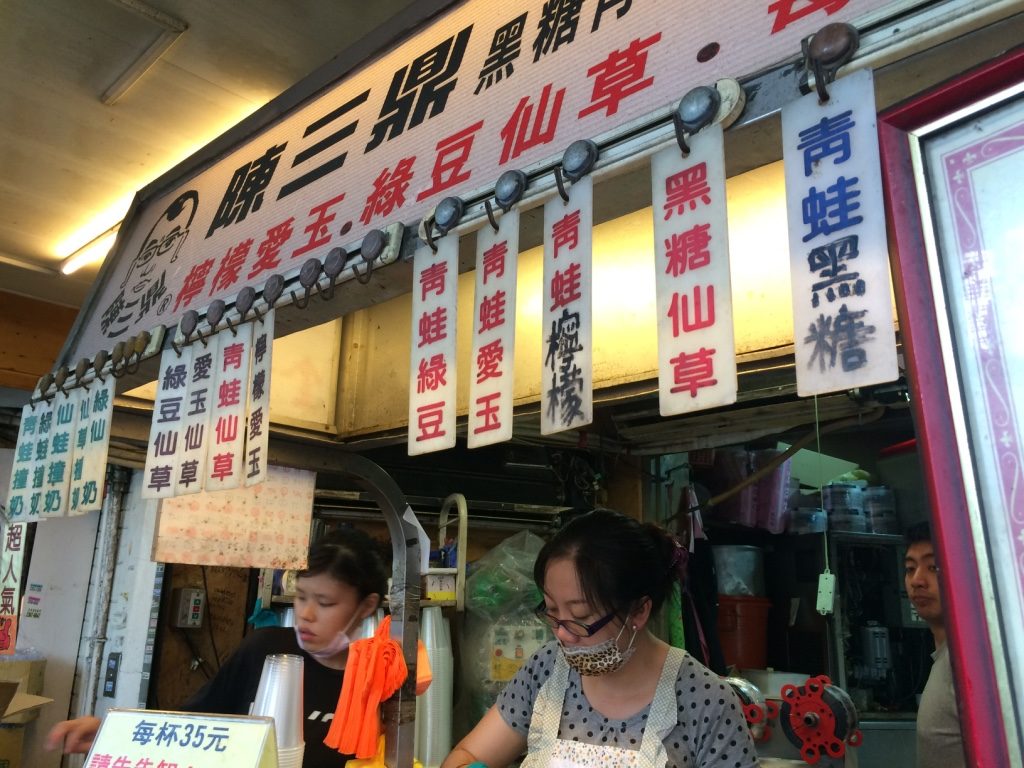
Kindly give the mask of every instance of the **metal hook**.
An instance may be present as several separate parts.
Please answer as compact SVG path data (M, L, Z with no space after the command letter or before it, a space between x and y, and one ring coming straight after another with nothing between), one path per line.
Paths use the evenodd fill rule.
M852 59L859 46L859 33L856 27L847 23L838 22L825 25L809 39L804 39L800 45L806 60L810 62L815 81L815 86L821 105L829 101L828 84L834 81L838 70Z
M815 87L821 104L828 102L830 97L827 88L827 77L822 62L817 59L813 59L812 66L815 78Z
M483 203L483 210L487 212L487 219L490 223L490 225L497 233L498 229L498 221L495 217L495 210L490 205L490 201L486 199Z
M297 296L294 290L291 291L291 297L294 305L300 309L305 309L308 305L310 298L312 287L310 287L305 289L305 293L301 299Z
M336 278L329 278L328 286L324 289L320 289L319 284L317 284L317 291L321 299L325 301L328 301L332 299L334 295L336 287Z
M428 247L436 254L438 252L438 248L434 240L433 235L434 218L431 216L424 222L425 224L424 231Z
M369 261L364 260L366 267L365 271L361 273L357 270L355 264L352 265L353 274L358 282L363 285L368 284L372 276L372 273L374 269L374 259L367 260ZM436 254L436 247L433 249Z
M673 126L676 140L683 157L687 157L690 153L690 149L686 140L686 132L684 128L682 119L678 113L678 111L674 111L672 115Z
M570 199L568 193L565 188L562 172L560 166L554 166L554 174L559 195L565 203L568 203Z
M264 322L264 313L261 313L255 303L251 309L257 320L262 324Z
M133 352L132 354L125 358L125 362L123 368L124 372L130 375L134 375L138 370L141 364L142 358L141 354L137 352ZM135 362L133 366L130 362L134 356Z
M237 336L237 325L231 321L229 317L225 316L224 319L227 325L233 336Z

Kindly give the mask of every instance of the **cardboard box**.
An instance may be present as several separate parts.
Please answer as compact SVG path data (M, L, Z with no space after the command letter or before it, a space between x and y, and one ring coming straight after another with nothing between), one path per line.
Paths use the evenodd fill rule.
M0 725L22 724L17 718L26 714L31 714L31 719L38 716L38 710L46 704L51 703L52 699L36 695L19 692L18 688L19 684L11 681L0 681L0 721Z
M45 659L15 659L0 657L0 682L12 682L16 684L18 693L37 696L43 693L45 665ZM38 716L38 709L27 709L9 719L5 716L3 722L24 724Z
M12 723L11 720L28 715L30 719L38 716L39 708L52 701L45 697L19 692L19 682L8 681L0 683L0 744L0 768L22 768L22 756L25 733L25 726L19 723Z
M25 727L21 725L0 725L0 768L21 768Z

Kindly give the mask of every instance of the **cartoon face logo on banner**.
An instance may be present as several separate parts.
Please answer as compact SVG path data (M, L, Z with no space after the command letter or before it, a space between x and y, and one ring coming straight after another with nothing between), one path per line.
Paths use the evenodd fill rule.
M179 252L187 237L199 204L199 194L191 190L182 194L173 201L154 224L144 241L137 255L133 258L121 283L119 292L109 306L104 310L101 322L103 333L110 338L116 338L125 332L134 320L144 318L155 306L157 315L161 314L169 307L172 297L166 287L166 267L176 261ZM162 268L158 275L154 274L156 267Z

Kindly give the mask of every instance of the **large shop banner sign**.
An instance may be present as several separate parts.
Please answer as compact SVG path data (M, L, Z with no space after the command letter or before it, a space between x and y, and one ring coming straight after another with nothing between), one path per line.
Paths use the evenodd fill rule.
M781 110L790 248L797 391L802 397L893 381L898 373L878 141L873 73L863 69L829 84L829 100L821 105L815 91L787 105Z
M231 299L242 285L260 285L271 274L293 270L310 257L323 259L332 247L356 245L370 228L420 220L445 196L487 189L504 171L550 161L576 139L608 136L642 120L665 117L667 107L693 87L725 77L740 78L795 56L803 39L830 22L875 22L905 10L907 0L717 0L710 14L702 4L683 5L677 0L526 0L503 4L488 0L467 0L438 15L395 48L376 57L289 112L165 194L144 200L137 215L123 227L115 263L86 320L73 356L91 355L118 340L160 323L169 325L187 309L200 309L216 298Z
M593 180L588 174L569 186L568 201L557 195L544 204L544 247L542 332L541 433L547 435L591 424L593 414L592 329L592 264Z
M408 441L408 455L416 455L454 447L456 440L456 325L459 239L454 235L438 239L436 254L428 247L419 248L414 255L413 264L411 346L410 355L410 385Z
M69 515L82 514L100 509L103 499L109 447L110 430L115 392L115 381L113 376L107 376L103 381L95 380L82 393L75 437L75 454L72 472L69 505Z
M666 416L735 403L737 392L737 382L728 242L723 128L716 123L691 137L689 154L685 157L675 144L660 151L652 159L652 190L658 323L659 389L660 414Z
M467 445L472 448L509 440L512 436L517 274L518 260L520 215L518 209L513 208L499 217L497 231L488 225L477 231L477 243L473 329L472 368L470 374L470 391Z
M17 624L20 605L20 585L24 553L24 539L25 525L21 523L10 523L0 528L0 587L0 656L15 653Z

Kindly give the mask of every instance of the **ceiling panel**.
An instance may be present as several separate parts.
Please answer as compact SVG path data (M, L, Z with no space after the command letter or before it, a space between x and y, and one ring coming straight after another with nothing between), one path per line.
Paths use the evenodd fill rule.
M71 278L57 276L56 267L75 248L122 218L134 193L410 4L413 0L380 0L370 3L347 0L208 0L75 0L6 0L0 4L0 210L0 283L5 289L71 305L80 304L96 271L94 267ZM149 13L169 15L189 26L138 81L110 106L99 97L166 30ZM49 273L14 268L13 261L55 270Z

